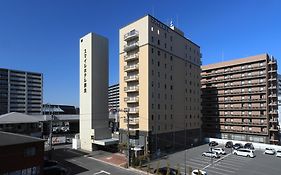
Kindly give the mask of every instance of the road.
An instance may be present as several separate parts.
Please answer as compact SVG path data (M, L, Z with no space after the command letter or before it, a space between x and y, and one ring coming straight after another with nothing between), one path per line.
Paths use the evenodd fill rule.
M131 175L140 174L140 173L133 170L129 170L124 168L118 167L108 164L99 161L92 157L90 157L85 153L72 150L69 146L65 145L63 146L55 146L55 151L54 149L52 158L57 161L64 167L68 170L68 175L77 175L75 174L84 175Z

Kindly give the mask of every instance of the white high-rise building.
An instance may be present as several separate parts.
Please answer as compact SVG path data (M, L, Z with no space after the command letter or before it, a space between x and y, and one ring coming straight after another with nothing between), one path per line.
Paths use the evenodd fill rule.
M281 76L279 73L278 75L278 83L277 81L278 87L278 116L279 114L278 119L279 123L279 127L281 127Z
M111 139L110 131L108 127L108 121L109 123L108 114L108 40L104 37L93 33L89 33L80 39L80 133L81 149L91 151L99 145L106 146L105 139Z

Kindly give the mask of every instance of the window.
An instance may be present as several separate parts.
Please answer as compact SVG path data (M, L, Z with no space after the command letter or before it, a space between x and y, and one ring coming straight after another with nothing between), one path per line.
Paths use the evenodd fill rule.
M157 65L158 63L158 68L160 66L160 62L158 61Z
M151 52L154 53L154 49L152 47Z
M165 38L167 38L167 33L164 34Z
M159 36L160 34L160 32L158 28L157 33Z
M173 39L172 35L171 37L170 35L170 41L174 40ZM191 49L191 48L190 47L190 49Z
M157 43L158 43L159 46L160 44L160 40L159 39Z
M263 66L263 62L262 62L259 64L261 68Z
M151 31L155 30L153 29L155 28L151 27Z
M152 44L154 41L154 37L152 35L151 40Z
M248 65L248 68L251 68L252 66L253 65Z
M248 84L251 84L251 80L250 81L249 79Z
M245 75L244 72L241 76L242 77L246 76Z
M158 56L160 56L160 51L158 51Z
M248 76L251 76L253 74L250 72L249 71Z
M154 120L154 115L152 114L151 116L151 120Z
M245 81L241 81L241 84L244 85L245 83Z
M246 66L241 66L242 71L245 67Z

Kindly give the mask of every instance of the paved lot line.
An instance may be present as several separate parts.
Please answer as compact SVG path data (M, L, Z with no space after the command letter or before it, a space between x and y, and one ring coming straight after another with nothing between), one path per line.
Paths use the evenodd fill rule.
M93 174L93 175L104 174L110 175L112 173L107 172L103 170L102 170L98 172Z
M240 168L236 167L227 166L219 164L216 164L213 166L217 167L221 167L227 169L236 170Z
M228 170L220 168L214 167L216 166L210 166L212 167L208 167L207 171L210 169L215 169L220 171L224 171L228 173L232 173L235 174L235 171Z
M218 165L232 166L233 167L238 168L242 166L242 164L240 165L232 164L234 163L225 162L225 160L223 161L218 163Z
M214 171L216 170L206 170L207 174L210 175L213 173L214 173L214 175L220 174L221 175L227 175L225 173Z
M216 163L229 156L230 155L232 154L230 153L226 155L215 161L211 164L208 165L203 168L203 170L210 166L211 165Z
M203 164L207 164L208 165L210 163L203 161L205 160L203 160L189 159L191 160L187 161L188 162L194 162L199 163L204 166ZM210 160L209 159L209 161L210 161Z

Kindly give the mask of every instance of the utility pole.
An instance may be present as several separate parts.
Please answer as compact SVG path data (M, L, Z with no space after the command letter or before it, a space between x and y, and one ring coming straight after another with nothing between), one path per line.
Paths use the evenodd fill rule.
M126 113L127 121L127 150L128 148L127 152L128 160L127 159L128 169L130 165L130 138L129 125L130 121L129 119L129 115L130 109L129 108L125 108L123 109L111 109L111 110L119 112L123 112Z
M130 140L129 125L129 121L130 123L129 118L129 108L125 108L127 109L124 109L124 111L127 115L127 143L128 147L127 145L128 149L128 169L130 166Z

